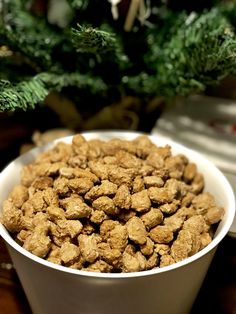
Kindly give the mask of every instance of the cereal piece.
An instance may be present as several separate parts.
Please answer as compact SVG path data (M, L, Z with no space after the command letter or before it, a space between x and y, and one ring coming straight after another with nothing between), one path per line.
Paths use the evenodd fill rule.
M140 135L142 136L138 136L135 140L134 138L133 142L135 145L135 151L137 156L143 158L143 159L146 158L151 151L154 145L148 137L144 135Z
M84 270L89 271L103 273L110 273L112 270L112 266L109 265L109 264L102 260L98 260L88 266L87 268L84 268Z
M34 166L31 164L23 166L22 170L21 171L21 184L24 186L29 187L33 181L36 177L35 171L34 170Z
M23 225L26 230L32 230L34 227L34 223L33 225L34 220L32 215L32 217L28 216L24 216L22 217L23 223Z
M81 155L74 155L76 156L71 156L68 161L67 164L72 167L78 167L82 169L85 169L87 166L87 156Z
M61 168L65 167L66 165L66 163L64 162L59 162L61 161L57 162L56 162L52 164L49 164L42 175L45 174L43 175L51 176L55 176L59 174Z
M71 243L66 242L66 243L63 244L60 249L60 257L63 263L67 264L70 263L70 264L75 262L79 257L80 256L80 252L79 247Z
M182 198L181 203L181 205L184 207L190 206L192 202L192 201L196 195L190 192L189 192Z
M117 167L117 158L114 156L105 156L103 157L103 161L105 164L112 165L116 165ZM109 168L110 170L110 167Z
M200 237L193 233L188 229L184 229L186 230L180 230L176 240L173 243L171 247L171 255L174 259L176 263L192 255L197 252L200 248L201 243L200 241Z
M187 164L184 170L183 177L184 181L187 183L191 183L195 176L196 176L197 172L197 168L195 164L194 163L190 163L188 164Z
M49 224L50 226L50 222L48 220L48 214L43 212L38 212L34 215L33 219L33 223L34 227L40 226L41 224L44 225Z
M116 194L117 190L117 185L107 180L103 180L100 185L97 185L91 188L91 190L85 194L85 199L88 200L94 200L99 197L102 196L112 196Z
M64 196L65 195L69 192L69 188L68 184L69 180L67 178L61 177L62 178L58 177L60 178L55 179L53 186L53 187L57 194Z
M80 234L83 227L82 223L78 220L67 220L67 225L68 233L71 238L75 238L78 234Z
M93 210L90 217L90 221L96 224L100 224L106 219L108 219L108 217L104 211L102 210Z
M46 210L47 214L48 212L49 218L50 220L55 221L59 219L64 219L65 217L65 213L63 209L59 207L55 206L48 206Z
M71 179L75 177L75 169L71 167L65 167L67 166L60 168L59 170L59 174L63 177L68 178L66 179Z
M68 219L77 219L89 217L92 211L92 210L81 198L77 197L69 197L60 201L61 205L65 208L65 217Z
M78 193L79 194L84 194L88 192L93 186L94 185L92 181L90 179L86 178L74 178L69 180L68 183L69 188L74 192Z
M180 202L179 200L173 199L174 200L170 203L167 203L160 206L159 205L159 209L163 212L162 213L170 215L170 214L174 214L178 209Z
M44 222L46 223L40 223L42 224L36 226L34 230L25 240L23 247L30 252L35 255L42 258L46 257L46 256L50 250L51 246L51 240L49 236L47 235L49 230L49 226L48 222Z
M132 193L136 193L140 192L145 189L144 181L142 177L140 176L138 176L134 178L132 191L134 192Z
M43 189L42 194L43 198L47 206L58 206L59 204L58 195L56 193L53 188L48 188L44 190Z
M109 264L114 266L117 267L118 267L119 261L120 263L121 254L120 250L113 248L111 248L109 244L104 242L102 242L98 244L98 246L99 256L105 261Z
M112 199L107 196L101 196L92 202L92 207L97 210L102 210L108 215L117 215L119 212L119 210L115 205Z
M126 252L132 255L133 257L135 255L136 251L136 246L134 244L130 244L130 242L126 247L124 251L125 252Z
M156 243L155 245L155 249L154 249L156 253L157 253L161 256L166 255L170 253L170 246L166 244L162 244Z
M121 224L117 224L110 232L110 234L108 240L107 240L111 247L111 248L121 250L119 251L123 252L128 243L128 234L126 226L122 226Z
M147 176L151 176L153 175L155 170L152 166L145 164L147 163L142 163L144 164L138 169L137 168L138 172L138 175L142 178ZM144 186L143 189L145 188Z
M52 243L51 250L48 255L47 260L48 261L56 264L61 265L61 252L60 247L57 246L53 244Z
M164 225L159 225L150 230L149 235L152 240L156 243L161 243L165 244L171 242L173 239L173 233L169 227Z
M133 180L133 176L132 172L127 169L121 168L123 167L114 166L108 170L108 178L110 181L118 186L125 184L126 185L129 187L131 184Z
M207 246L212 240L212 239L211 235L207 232L205 232L200 235L200 240L201 244L200 246L200 250Z
M159 204L171 203L173 200L175 195L171 192L172 191L166 188L150 187L148 190L148 194L152 202Z
M192 207L180 207L176 213L176 216L181 217L185 219L187 219L197 214L196 210Z
M86 169L77 168L69 167L66 166L59 169L59 172L61 176L69 179L78 178L83 178L88 179L94 183L100 182L97 176L93 173L90 171Z
M47 205L44 199L44 195L43 191L37 191L30 199L30 201L33 207L35 212L40 211L42 211L46 209Z
M169 178L169 173L168 169L164 166L163 168L159 169L154 169L152 173L152 175L154 175L162 178L164 182Z
M63 142L58 142L53 148L51 152L50 159L51 162L67 162L72 152L72 150L71 145Z
M52 227L54 226L52 225L50 226L53 234L60 237L64 236L68 236L71 238L75 238L81 232L83 227L82 223L78 220L67 220L63 219L61 220L57 220L56 225L56 229Z
M161 177L157 176L145 176L144 179L144 183L146 188L153 187L163 187L164 183L163 179Z
M175 261L171 255L167 254L163 255L160 257L160 267L163 267L171 265L175 263Z
M43 190L53 186L53 180L52 178L47 176L42 176L44 177L39 177L34 180L31 185L33 187L37 190Z
M26 230L22 229L17 235L16 239L17 237L17 241L18 239L21 243L22 246L24 242L25 242L26 238L30 236L32 233L32 231L28 230Z
M164 165L164 158L157 152L159 151L152 151L148 156L146 159L147 166L148 165L149 165L155 168L155 169L159 169L163 167Z
M95 232L95 228L94 225L91 224L89 220L85 220L87 221L83 222L83 228L81 232L81 234L89 235Z
M73 148L78 147L79 147L85 143L86 143L86 140L83 135L79 134L77 134L73 136L72 140L72 144Z
M99 255L98 250L97 242L94 236L92 235L86 235L82 234L78 236L78 240L79 246L81 253L82 256L85 261L92 263L97 259Z
M88 141L88 143L89 148L88 151L88 160L99 159L97 158L103 157L103 153L102 148L104 142L98 139L95 139Z
M148 230L162 223L163 219L163 215L159 208L152 208L146 213L141 215L140 217L144 224L147 230Z
M185 217L183 216L179 216L177 212L176 214L173 215L164 219L164 225L168 227L169 227L169 228L172 232L176 232L176 231L180 230L184 223Z
M180 199L181 199L188 193L189 187L188 185L183 182L180 181L173 178L169 179L168 179L165 184L165 188L167 188L175 198Z
M153 149L161 156L165 159L170 156L171 156L171 147L168 145L166 145L162 147L158 146L155 146Z
M11 232L19 232L23 227L24 229L24 223L23 218L22 211L17 208L13 203L11 200L5 200L3 203L3 212L2 221L6 228Z
M193 193L198 194L202 192L204 187L204 178L202 174L198 173L197 173L192 182L190 188L191 186L190 191Z
M128 221L126 225L129 239L140 245L145 244L147 240L147 232L145 228L145 226L141 219L135 216Z
M71 239L70 236L57 236L53 234L54 235L51 235L53 243L59 247L60 247L64 244L67 243L71 243Z
M211 207L214 207L215 205L215 201L213 197L210 193L206 192L196 196L195 197L192 201L192 204L195 209L197 214L202 214L202 215L206 214L207 210Z
M114 220L105 220L105 222L104 220L100 226L100 234L104 241L105 241L110 237L110 233L115 227L120 225L118 221Z
M100 161L95 160L93 161L89 161L88 165L92 172L93 173L100 179L103 180L107 180L108 178L108 171L110 167L110 165L104 164L104 163Z
M9 195L9 197L12 201L15 207L16 206L17 208L21 208L21 206L27 201L29 196L28 191L28 190L25 186L21 185L16 185L18 186L15 186Z
M205 213L205 218L208 224L215 224L219 222L222 218L224 214L224 208L217 206L213 206L215 207L210 207L207 211L206 215Z
M70 268L75 269L82 270L84 262L84 261L81 255L80 255L78 259L75 260L77 261L70 263L72 264L68 265Z
M89 149L89 145L88 143L82 135L78 134L77 134L73 136L72 141L72 149L75 154L79 158L81 162L81 166L86 163Z
M140 246L140 250L142 254L146 256L146 255L148 256L153 254L154 248L154 243L148 236L146 239L146 243L145 243L141 245Z
M181 178L183 175L186 163L186 159L185 161L182 157L182 155L175 155L177 156L172 156L168 157L165 161L165 166L169 171L169 176L178 180L181 180Z
M114 138L108 141L103 144L102 148L104 155L108 155L113 156L119 151L122 150L128 152L132 154L135 154L135 147L132 142L133 141L129 141L116 138Z
M127 252L124 252L122 258L122 271L125 272L137 272L141 270L139 259L135 256L132 255Z
M122 221L126 222L133 217L136 216L136 212L132 210L121 209L119 215L119 220Z
M142 271L146 269L147 268L147 264L148 264L146 259L144 255L139 251L137 251L135 255L135 256L137 259L139 263L140 272L141 271Z
M142 163L141 159L138 158L134 155L122 150L120 150L115 154L116 160L117 158L117 163L120 167L127 168L138 168L140 167Z
M157 254L158 253L154 252L153 253L147 260L146 265L146 269L152 269L158 266L159 259Z
M98 177L88 169L74 168L76 169L71 168L74 170L74 176L80 178L84 178L88 179L94 183L98 183L100 181Z
M187 229L191 231L193 233L200 234L209 230L209 226L207 225L203 216L201 215L194 215L186 220L183 225L183 230Z
M120 185L113 199L114 205L120 208L126 209L130 209L131 205L131 195L127 186L123 184L124 185Z
M34 215L34 208L30 200L28 200L22 205L21 210L24 216L31 217Z
M138 192L131 195L131 206L135 211L140 212L145 212L149 210L151 206L151 203L147 189L142 191Z

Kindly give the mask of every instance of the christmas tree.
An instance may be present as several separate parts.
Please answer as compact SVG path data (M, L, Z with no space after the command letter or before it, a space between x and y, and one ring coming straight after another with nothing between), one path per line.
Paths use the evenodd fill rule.
M76 110L86 117L100 112L97 118L105 115L113 105L128 97L136 97L135 107L149 105L149 109L156 106L154 99L164 99L167 103L177 96L187 96L194 93L204 92L207 87L217 85L225 76L236 74L236 7L234 1L199 1L183 2L156 0L75 0L51 1L13 0L1 0L0 5L0 33L1 37L0 48L0 111L30 110L43 103L48 96L56 92L65 97L76 106ZM53 9L59 11L59 3L63 6L61 18L52 18ZM38 3L46 5L43 10L35 9ZM121 105L129 107L129 100ZM91 120L89 126L93 127Z

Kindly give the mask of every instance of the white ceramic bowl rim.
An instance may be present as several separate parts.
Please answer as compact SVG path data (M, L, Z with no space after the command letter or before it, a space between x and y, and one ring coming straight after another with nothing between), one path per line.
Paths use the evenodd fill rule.
M169 271L171 271L184 266L193 262L205 255L216 247L227 234L233 221L235 213L235 199L233 191L229 183L221 171L217 168L209 161L199 153L188 148L171 140L162 139L157 135L152 135L146 134L152 141L157 143L157 139L160 146L167 144L171 145L172 148L178 148L178 150L182 150L185 155L185 152L189 152L200 160L204 161L210 169L215 172L222 183L222 187L227 193L229 204L228 213L221 230L213 239L212 242L203 249L194 255L174 264L160 268L156 268L149 270L137 272L121 273L105 273L91 272L73 269L52 263L36 256L25 249L15 242L4 226L0 222L0 234L7 244L14 248L17 251L28 258L40 264L55 270L61 271L67 273L88 277L105 278L117 278L121 279L148 276ZM92 131L90 132L86 132L80 133L85 136L87 140L103 137L103 140L109 139L113 137L131 140L144 133L137 132L117 131ZM0 183L8 174L9 168L16 162L20 162L25 156L30 154L35 158L40 153L52 147L56 143L60 141L71 143L72 136L68 136L57 140L45 145L33 149L17 158L8 165L0 174Z

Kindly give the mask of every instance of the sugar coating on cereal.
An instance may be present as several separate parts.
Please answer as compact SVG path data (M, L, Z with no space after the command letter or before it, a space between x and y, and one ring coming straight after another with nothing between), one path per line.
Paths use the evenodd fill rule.
M52 148L42 153L30 164L24 166L21 173L21 182L13 188L3 205L1 221L17 242L30 252L52 263L75 269L96 272L138 272L167 266L186 259L205 247L212 241L215 228L224 215L224 209L217 204L213 196L204 189L204 176L198 172L197 165L181 154L173 155L169 145L162 147L153 143L148 136L142 135L132 140L125 140L116 138L106 141L96 139L87 141L80 133L73 137L71 144L59 142Z

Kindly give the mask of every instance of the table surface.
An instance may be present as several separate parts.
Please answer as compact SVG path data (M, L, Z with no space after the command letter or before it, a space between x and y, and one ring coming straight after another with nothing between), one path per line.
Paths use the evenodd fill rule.
M224 314L236 314L236 239L226 236L220 244L213 260L198 296L191 312L191 314L205 313ZM12 264L4 242L2 238L0 238L0 314L32 314L30 308L20 282Z

